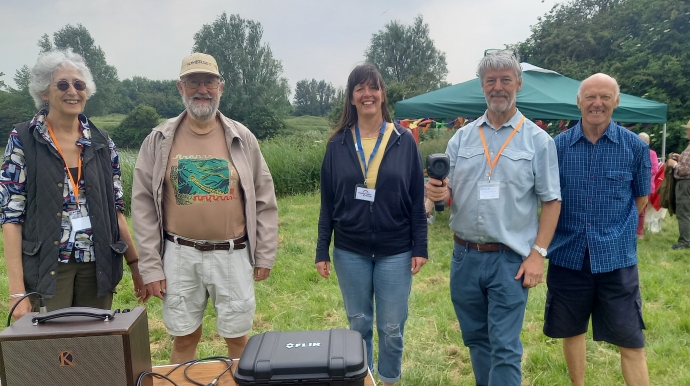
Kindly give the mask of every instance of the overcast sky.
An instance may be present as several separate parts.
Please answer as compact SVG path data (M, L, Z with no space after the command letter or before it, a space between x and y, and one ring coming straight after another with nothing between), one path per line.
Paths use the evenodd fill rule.
M532 26L559 1L545 0L329 0L117 0L0 0L0 72L6 73L1 79L12 86L15 71L24 65L34 66L39 50L36 43L44 33L52 34L68 24L83 24L99 46L105 51L107 63L115 67L121 80L137 75L153 79L176 79L182 58L191 52L193 36L203 25L212 23L221 13L238 14L243 18L258 21L264 29L263 42L269 44L275 58L281 61L284 69L283 76L289 79L292 89L297 81L307 78L324 79L337 87L343 86L351 69L364 60L364 53L373 34L383 29L385 24L395 19L409 26L418 14L422 14L437 48L446 54L448 71L447 81L453 84L474 78L475 68L485 49L495 48L525 40L530 35Z

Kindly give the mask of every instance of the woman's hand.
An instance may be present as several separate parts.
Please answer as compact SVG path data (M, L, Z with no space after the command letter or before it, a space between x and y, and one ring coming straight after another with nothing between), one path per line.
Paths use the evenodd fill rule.
M330 273L330 262L326 261L322 261L315 264L317 271L322 277L327 278L329 277Z
M19 319L23 316L30 312L32 308L30 301L28 297L25 297L21 302L15 309L12 316L15 321ZM9 306L10 311L14 305L20 298L16 298L14 299L10 299Z
M412 257L412 274L414 275L418 273L423 265L427 262L428 259L423 257Z
M135 297L139 298L138 302L145 302L152 295L147 293L146 287L143 281L143 279L139 271L137 263L134 263L129 266L131 272Z

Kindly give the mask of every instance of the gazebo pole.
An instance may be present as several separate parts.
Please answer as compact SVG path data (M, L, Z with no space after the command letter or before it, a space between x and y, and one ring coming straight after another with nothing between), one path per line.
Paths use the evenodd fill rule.
M662 146L662 151L661 158L662 162L666 162L665 152L666 148L666 131L667 125L665 122L663 126Z

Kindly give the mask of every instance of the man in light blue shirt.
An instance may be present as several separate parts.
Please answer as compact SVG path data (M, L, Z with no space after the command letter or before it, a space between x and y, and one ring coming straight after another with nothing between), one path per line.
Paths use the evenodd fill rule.
M529 289L542 282L546 250L553 236L560 210L560 189L556 149L552 138L517 110L516 95L522 85L522 71L516 58L510 53L500 51L484 57L480 62L477 71L489 107L483 117L457 131L449 143L446 152L450 159L451 167L449 178L444 181L431 179L427 185L427 196L435 202L452 198L450 227L454 232L455 243L451 268L451 296L460 325L464 342L469 349L477 385L519 386L521 382L521 359L523 351L520 336ZM542 217L538 219L538 201L542 202Z

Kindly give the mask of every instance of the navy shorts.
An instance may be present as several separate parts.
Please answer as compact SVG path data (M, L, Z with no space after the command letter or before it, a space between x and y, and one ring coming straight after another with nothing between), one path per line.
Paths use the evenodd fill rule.
M587 332L590 314L592 318L593 339L597 341L604 341L625 348L644 348L644 335L642 331L645 327L642 315L641 299L639 289L638 265L615 270L611 272L592 274L588 249L585 254L582 270L578 271L550 264L547 273L547 284L548 288L545 311L544 335L554 338L565 338L580 335Z

